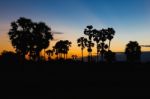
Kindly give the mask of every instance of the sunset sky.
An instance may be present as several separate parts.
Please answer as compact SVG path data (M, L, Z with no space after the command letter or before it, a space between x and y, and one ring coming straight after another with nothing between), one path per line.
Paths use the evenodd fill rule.
M130 40L137 41L142 45L147 44L145 45L150 45L150 0L0 0L0 52L2 52L2 50L14 50L9 39L7 34L10 28L10 24L11 22L16 20L20 17L24 17L29 18L36 22L41 22L39 21L45 22L50 28L51 26L52 31L61 32L64 34L56 34L54 35L55 41L51 41L51 47L54 45L57 40L64 39L70 40L73 43L71 48L70 55L75 54L80 55L80 48L77 47L76 41L78 37L84 36L83 32L86 26L89 25L93 25L93 27L99 29L103 28L112 27L115 29L116 33L115 37L112 41L111 50L117 52L124 51L125 47L125 46ZM142 48L142 51L149 51L150 49L150 48ZM95 53L94 51L93 54Z

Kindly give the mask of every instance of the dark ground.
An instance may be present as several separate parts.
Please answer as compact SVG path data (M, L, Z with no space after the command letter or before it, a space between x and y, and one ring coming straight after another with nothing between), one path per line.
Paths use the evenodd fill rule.
M26 97L33 96L40 96L44 97L63 99L83 99L87 98L94 99L98 99L103 98L101 99L119 98L122 96L149 96L150 94L150 64L148 63L143 64L139 63L133 64L122 63L104 64L90 64L72 63L68 64L64 63L34 63L16 64L6 63L0 65L0 75L1 81L0 85L1 95L4 95L9 97L10 98L18 96Z

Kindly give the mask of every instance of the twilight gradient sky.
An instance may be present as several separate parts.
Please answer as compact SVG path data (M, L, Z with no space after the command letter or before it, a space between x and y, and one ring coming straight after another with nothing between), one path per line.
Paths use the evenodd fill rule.
M15 20L16 20L20 17L26 17L32 19L32 20L37 22L42 21L44 22L51 27L53 31L63 32L65 34L58 35L54 35L55 40L63 39L67 39L72 41L73 43L70 53L75 54L73 53L79 54L78 51L80 51L80 48L77 48L76 39L80 37L80 36L84 36L83 32L84 28L88 25L92 25L96 28L99 29L103 28L112 27L116 30L116 34L112 42L112 47L111 47L113 51L124 51L125 47L126 44L131 40L137 40L141 45L144 44L150 44L150 0L0 0L0 52L3 50L13 50L7 34L10 28L10 23ZM142 48L143 51L150 50L149 48ZM51 46L56 42L57 41L52 41Z

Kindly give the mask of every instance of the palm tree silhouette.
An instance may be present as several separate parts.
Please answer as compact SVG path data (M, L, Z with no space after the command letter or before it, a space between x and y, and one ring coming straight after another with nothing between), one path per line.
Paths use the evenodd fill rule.
M57 44L56 42L55 46L53 46L53 50L56 56L57 56L56 58L58 61L59 58L58 46L57 48L58 45L56 45Z
M88 36L89 38L87 44L88 49L87 50L89 54L88 55L88 61L90 62L92 58L92 47L94 47L94 43L92 43L93 31L93 27L94 26L90 25L89 26L88 25L84 31L84 34Z
M108 47L108 45L103 42L99 44L99 48L101 48L100 52L101 54L101 59L103 63L104 60L104 55L107 51Z
M62 46L61 41L57 41L59 42L56 42L55 46L53 47L54 51L57 56L57 60L58 59L62 58L61 51L60 52L61 48L61 44Z
M90 25L89 26L88 25L84 31L84 34L88 36L90 41L92 40L93 34L93 27L94 26Z
M88 55L88 59L90 63L92 60L92 47L94 47L94 43L91 42L93 41L88 40L86 45L87 47Z
M48 60L50 61L51 60L51 56L53 56L53 52L55 51L52 50L47 50L46 53L48 56Z
M141 53L141 47L138 43L137 41L130 41L126 46L125 53L127 57L127 61L131 62L135 62L140 61Z
M87 41L89 40L85 39L87 38L81 37L77 39L78 46L81 47L82 60L82 63L84 61L83 58L83 51L85 48L87 44Z
M64 40L66 41L63 41L63 45L64 51L63 50L64 54L64 59L67 59L68 52L69 50L69 46L70 48L72 43L68 40Z
M108 50L110 50L110 47L111 41L113 38L115 34L115 30L112 28L108 28L107 31L107 38L109 41Z
M100 34L101 38L100 36L101 40L101 43L99 45L100 50L101 49L100 51L101 55L101 60L104 61L104 54L108 48L108 45L106 44L105 43L107 39L107 30L105 29L104 29L100 30L100 32L101 36Z
M100 50L100 44L99 44L102 39L102 33L99 31L95 29L93 31L93 39L96 43L97 49L97 63L98 61L98 57Z

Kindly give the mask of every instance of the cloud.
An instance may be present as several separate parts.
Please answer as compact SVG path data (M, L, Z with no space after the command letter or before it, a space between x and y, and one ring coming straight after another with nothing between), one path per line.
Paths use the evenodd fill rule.
M55 38L51 41L59 41L61 39L55 39Z
M150 47L150 45L139 45L142 47Z
M52 34L65 34L62 32L52 31Z

